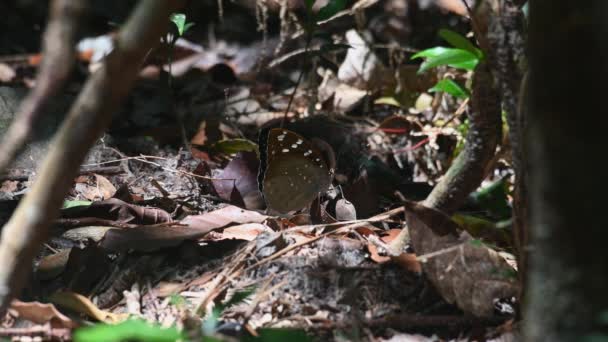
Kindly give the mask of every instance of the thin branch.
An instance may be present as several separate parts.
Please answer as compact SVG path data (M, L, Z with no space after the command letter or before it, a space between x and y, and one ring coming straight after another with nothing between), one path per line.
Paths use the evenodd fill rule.
M6 170L15 159L29 139L36 124L39 120L49 99L61 90L70 74L76 57L75 45L80 22L87 3L86 1L72 0L56 0L51 3L49 21L43 39L43 57L34 88L23 101L13 121L4 136L0 145L0 173Z
M0 238L0 312L4 312L12 297L19 293L26 279L34 257L47 237L49 228L53 221L57 217L64 198L88 150L108 126L112 116L128 93L137 77L143 60L149 50L159 42L159 37L166 32L169 15L178 8L179 1L149 0L140 2L116 38L114 51L108 55L99 69L90 76L51 143L52 148L41 166L38 178L3 229Z

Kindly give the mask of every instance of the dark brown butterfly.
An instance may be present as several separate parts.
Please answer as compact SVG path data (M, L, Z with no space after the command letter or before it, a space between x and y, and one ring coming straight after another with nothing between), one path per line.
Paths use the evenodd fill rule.
M306 207L321 193L326 192L330 185L333 175L333 165L317 146L296 133L282 128L274 128L260 133L260 171L258 175L258 184L269 209L283 214Z

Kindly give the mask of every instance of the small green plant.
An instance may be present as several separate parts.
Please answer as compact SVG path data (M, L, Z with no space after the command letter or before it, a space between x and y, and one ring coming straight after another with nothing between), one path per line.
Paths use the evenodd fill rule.
M235 293L227 302L219 304L214 307L209 315L203 322L202 327L202 331L204 335L209 336L214 334L217 329L219 319L224 311L234 305L238 304L242 302L254 292L255 288L252 287Z
M116 325L100 324L76 330L74 337L74 342L118 342L123 341L150 342L162 342L195 341L188 338L174 327L165 328L136 319L131 319ZM203 337L196 341L203 342L220 342L225 340L220 335L216 334L222 313L227 309L242 302L254 292L253 287L235 293L231 299L224 303L217 305L203 322L201 328ZM258 337L243 336L240 341L278 342L280 341L303 342L313 341L303 330L292 329L263 328L258 330ZM185 299L178 295L173 295L170 302L174 305L185 305Z
M182 13L173 13L170 17L170 21L174 24L177 32L174 34L169 33L161 40L169 46L168 60L169 72L169 84L171 87L171 71L172 57L177 40L185 34L189 29L196 24L192 22L187 22L186 15Z
M170 304L178 308L181 308L185 306L187 302L185 298L182 296L178 294L172 294L170 297Z
M180 340L184 340L184 336L175 328L164 329L157 325L153 325L143 321L132 319L116 325L100 324L89 327L79 329L75 331L73 338L75 342L115 342L124 341L161 342L172 342Z
M172 60L176 42L181 37L195 24L191 22L187 22L186 15L182 13L172 13L169 19L175 26L175 32L167 34L165 37L161 38L161 42L168 46L167 64L169 69L167 75L167 81L169 92L171 105L173 108L173 88L172 84L173 80L172 73ZM183 113L177 111L177 121L180 129L184 147L188 148L189 144L184 123Z
M421 51L412 56L411 59L425 58L423 62L420 66L418 73L422 73L434 68L441 66L448 66L456 69L467 70L467 71L474 70L477 65L484 57L483 52L472 44L468 39L453 31L445 29L439 30L439 35L453 47L435 47ZM469 98L470 92L451 79L447 78L439 81L436 85L429 89L429 92L442 91L458 98Z
M186 15L182 13L175 13L170 16L170 20L174 23L178 31L178 36L183 36L188 29L189 29L196 24L192 22L187 22L186 17Z

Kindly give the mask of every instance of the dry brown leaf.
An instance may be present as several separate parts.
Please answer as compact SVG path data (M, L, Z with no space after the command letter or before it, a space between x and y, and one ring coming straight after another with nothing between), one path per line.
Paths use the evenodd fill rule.
M10 309L11 310L17 313L18 317L38 324L44 324L49 323L54 328L73 328L78 325L71 319L60 312L53 304L34 302L24 302L14 299L11 304Z
M106 200L113 197L117 190L114 186L107 178L103 176L98 174L94 174L95 178L96 178L98 194L103 200Z
M229 227L224 229L221 235L221 238L215 240L234 239L249 241L255 240L258 235L264 232L274 232L267 226L262 224L256 223L250 223Z
M413 202L405 202L406 215L412 243L415 248L419 259L423 259L422 267L426 275L446 301L454 303L462 310L478 317L489 317L494 314L494 300L506 298L510 299L516 297L518 292L516 280L512 275L513 270L498 253L480 244L474 242L472 237L466 231L456 234L455 229L456 224L446 215L439 211Z
M143 224L155 224L171 222L171 215L162 209L139 206L127 203L121 200L114 198L106 200L95 202L89 206L68 208L62 210L62 218L79 218L92 217L102 219L118 221L122 223Z
M199 215L188 216L178 224L161 226L146 226L124 229L112 229L107 232L100 243L100 247L112 251L123 251L132 250L146 252L154 251L159 249L176 246L186 240L197 240L203 237L213 230L229 227L233 224L260 223L266 219L266 216L253 211L249 211L233 206L228 206L218 210Z
M50 302L57 304L57 305L65 307L76 312L85 314L99 321L110 324L116 324L126 320L130 316L127 314L116 314L100 309L87 298L79 294L71 292L58 292L53 294L49 298Z
M0 192L9 193L10 193L14 192L18 190L18 186L19 182L17 181L12 181L8 180L3 182L2 181L2 186L0 188Z
M37 277L43 280L48 280L56 277L63 272L67 264L70 254L71 248L61 250L57 253L45 256L41 260L37 267L36 272Z
M211 227L218 228L227 226L230 224L261 223L268 218L266 216L254 211L247 210L234 206L230 206L200 215L193 215L185 218L180 222L191 227L196 227L200 228L205 227Z

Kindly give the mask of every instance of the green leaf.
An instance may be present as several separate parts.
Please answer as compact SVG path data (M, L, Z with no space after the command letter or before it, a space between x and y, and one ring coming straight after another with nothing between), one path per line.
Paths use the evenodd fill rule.
M184 338L176 328L172 328L164 329L159 326L149 324L141 320L128 320L124 322L116 325L100 324L76 330L73 337L75 342L115 342L122 341L163 342L174 342Z
M186 15L182 13L174 13L170 16L170 20L176 25L178 32L179 36L182 36L187 29L189 28L194 24L190 23L187 26L186 22Z
M255 287L251 287L245 289L241 291L236 292L226 303L221 303L215 306L212 311L208 317L202 324L202 328L203 334L208 335L212 335L215 331L217 327L220 317L224 310L230 307L243 301L255 291Z
M465 50L453 48L444 48L439 54L437 48L433 48L433 52L434 56L427 57L427 58L420 66L418 73L424 72L432 68L445 65L455 68L469 70L473 70L479 61L479 58L470 52ZM425 50L413 56L412 58L417 58L426 54L430 54Z
M244 139L230 139L224 140L219 141L212 146L216 151L221 152L227 154L234 154L240 152L253 151L257 151L258 145L250 140Z
M431 89L430 87L429 92L437 92L442 91L451 95L458 98L466 98L470 96L469 92L451 79L444 79L435 84Z
M436 47L431 48L424 50L423 50L413 55L410 59L425 58L436 57L446 52L449 48L438 46Z
M84 201L76 200L72 201L66 200L65 202L64 200L63 209L65 209L80 206L87 206L91 205L92 202L90 201Z
M329 0L327 4L319 10L315 17L315 21L321 21L326 20L330 18L342 10L346 7L346 0Z
M189 22L185 24L183 32L185 33L186 32L192 27L195 26L195 23L191 22Z
M241 303L255 291L255 287L250 287L240 291L236 292L227 302L220 305L218 305L218 308L222 311L234 305Z
M291 342L308 342L314 340L303 330L296 329L278 328L263 328L256 330L260 336L256 337L248 336L242 340L247 342L251 341L274 342L290 341Z
M471 194L470 197L471 202L486 212L491 217L496 220L504 220L510 218L512 214L512 211L507 198L507 187L506 178L501 178Z
M445 40L449 43L456 48L468 51L472 53L479 58L483 58L483 52L472 44L468 39L457 33L453 31L446 29L439 30L439 35Z
M187 302L185 298L182 296L178 294L171 294L170 299L170 304L175 306L178 307L183 307L185 306Z

